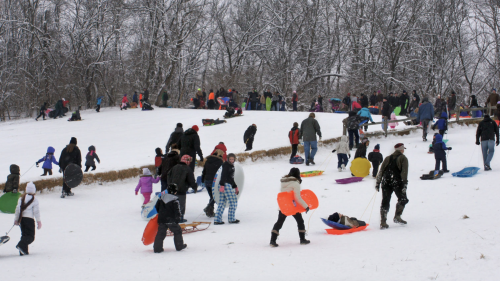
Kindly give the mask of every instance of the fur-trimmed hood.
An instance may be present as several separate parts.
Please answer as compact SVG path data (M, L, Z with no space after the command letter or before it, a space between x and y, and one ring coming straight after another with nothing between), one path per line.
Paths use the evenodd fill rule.
M280 181L283 183L290 182L296 181L294 182L300 183L298 179L292 176L291 176L285 175L287 176L282 177Z

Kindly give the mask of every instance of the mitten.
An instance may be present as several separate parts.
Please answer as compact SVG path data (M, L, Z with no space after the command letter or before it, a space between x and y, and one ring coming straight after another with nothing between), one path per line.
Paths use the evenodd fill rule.
M236 186L235 190L235 194L238 195L239 194L239 190Z
M39 220L37 223L37 229L41 229L42 225L42 224Z
M219 189L219 192L224 192L224 186L221 185Z

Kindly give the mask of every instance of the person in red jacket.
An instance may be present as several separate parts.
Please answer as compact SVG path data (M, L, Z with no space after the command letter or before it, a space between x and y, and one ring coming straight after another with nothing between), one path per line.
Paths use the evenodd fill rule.
M295 122L294 121L293 126L289 133L289 139L292 146L292 153L290 159L290 160L294 157L296 156L299 142L299 127L297 122Z
M120 110L125 109L125 111L128 107L128 100L127 95L126 93L122 99L122 104L120 108Z
M227 149L224 143L223 142L219 142L219 143L214 149L214 150L211 154L211 155L215 155L214 154L218 148L219 149L222 150L224 153L222 157L224 162L227 161Z

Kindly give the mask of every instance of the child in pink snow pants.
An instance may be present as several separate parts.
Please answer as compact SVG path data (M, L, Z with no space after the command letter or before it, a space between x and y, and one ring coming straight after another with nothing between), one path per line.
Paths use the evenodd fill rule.
M147 168L143 168L143 174L140 178L139 182L135 190L135 194L138 195L139 188L141 193L144 197L144 200L143 205L147 204L150 200L153 189L152 185L159 182L161 178L157 177L153 178L149 169Z

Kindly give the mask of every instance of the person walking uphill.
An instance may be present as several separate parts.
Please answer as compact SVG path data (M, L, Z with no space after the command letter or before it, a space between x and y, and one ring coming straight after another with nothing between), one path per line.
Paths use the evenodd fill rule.
M206 157L206 159L202 173L201 178L202 182L204 183L210 198L208 205L204 209L205 214L209 217L215 217L214 208L215 202L213 198L213 193L212 191L214 178L217 172L224 162L223 159L224 151L220 150L221 149L216 149L212 155Z
M422 122L423 132L423 133L422 137L424 142L427 141L427 134L430 122L433 120L434 116L434 109L433 105L429 101L427 97L422 98L422 103L419 108L417 115L417 123L418 123Z
M96 168L95 159L100 165L100 160L97 154L96 155L96 150L95 146L91 145L88 149L89 151L86 156L86 161L85 165L86 167L85 172L89 172L88 171L92 166L92 170L90 171L94 171Z
M257 126L254 124L252 124L252 125L248 127L244 134L244 142L246 145L246 150L244 151L248 151L252 150L253 146L254 137L257 131Z
M348 156L350 160L350 156L351 157L348 138L346 135L342 135L340 141L337 143L336 147L332 152L332 153L337 152L338 160L338 171L340 172L346 168L348 161Z
M199 129L197 125L195 125L185 131L183 135L178 142L177 145L180 150L181 157L185 155L191 156L192 160L189 165L189 166L194 173L195 166L196 154L198 154L202 163L203 161L203 155L200 146L200 139L198 133L197 133Z
M372 163L373 169L372 175L375 179L376 178L380 164L383 162L383 156L380 152L380 146L378 143L376 146L375 144L374 150L368 154L368 160Z
M494 154L495 138L496 136L496 146L500 145L499 144L499 129L495 121L492 120L490 116L486 114L483 119L479 124L476 133L476 145L481 145L482 150L484 167L485 171L491 171L490 163L492 159Z
M380 229L386 229L390 227L386 224L387 216L390 206L390 201L393 191L399 200L396 206L395 216L393 222L401 224L406 224L407 222L402 219L401 216L406 205L409 201L407 197L408 173L408 166L409 168L408 160L404 154L405 147L403 143L399 143L394 146L396 152L385 158L382 164L377 176L375 189L378 193L380 190L380 186L382 183L382 201L380 210L381 216L381 220Z
M168 174L171 169L176 165L180 163L181 158L179 154L180 152L177 148L177 144L174 143L170 152L162 159L161 168L161 190L162 192L166 190L167 190L168 184Z
M49 146L47 149L47 152L45 156L40 159L36 162L36 166L38 167L39 163L44 162L42 166L44 173L40 176L46 176L47 174L52 175L52 163L59 165L59 164L55 158L54 154L55 150L54 148Z
M292 192L293 190L296 204L300 204L306 211L306 214L310 210L306 202L302 199L300 194L301 190L301 185L302 181L300 175L300 170L297 168L291 168L289 174L281 178L281 187L280 192ZM282 228L283 224L287 217L279 210L278 219L274 225L271 235L270 247L276 247L280 246L276 243L277 237L278 239L280 229ZM305 233L306 233L304 221L301 213L297 213L292 217L296 220L299 234L300 242L301 245L306 245L310 243L310 241L305 239Z
M292 158L296 156L298 150L299 138L299 132L298 123L294 121L292 129L290 130L288 135L292 148L292 152L290 158L291 161L292 159Z
M178 143L184 133L183 126L183 124L181 123L177 123L176 127L174 130L174 132L172 132L167 142L166 146L165 153L168 153L170 150L172 145Z
M306 165L309 166L309 162L315 166L314 157L317 151L317 142L316 133L321 141L322 136L319 123L315 118L315 113L310 113L308 118L302 121L300 129L299 134L304 143L304 148L306 160Z
M240 193L237 185L234 180L234 174L235 172L234 163L236 160L235 154L231 153L228 156L228 160L222 164L222 169L221 176L219 184L219 199L218 206L214 222L215 225L219 225L224 224L222 217L224 212L225 206L227 201L229 205L228 216L228 222L231 224L236 224L241 222L235 218L235 214L237 207L238 200L236 196Z
M28 247L35 239L35 217L37 222L37 229L41 229L42 225L40 217L39 203L37 198L35 198L36 189L35 185L31 182L29 182L26 187L26 192L19 200L16 208L15 213L14 225L20 226L21 230L21 238L19 242L16 247L19 251L20 256L29 255Z
M71 188L67 186L64 180L64 175L66 167L70 164L75 164L81 168L82 166L82 161L81 152L77 145L77 139L73 136L70 141L70 144L65 147L62 151L59 159L60 173L62 170L63 176L63 186L61 198L65 198L67 196L72 196L75 194L71 192Z
M187 155L183 155L181 158L180 163L173 167L168 173L167 180L168 178L168 185L175 184L178 186L177 192L177 196L179 199L181 211L181 222L185 222L188 221L184 219L185 210L186 206L186 195L190 186L196 194L197 190L197 185L194 176L193 172L189 166L193 160L191 156Z
M144 197L144 201L142 207L143 207L149 202L150 202L151 195L153 192L153 184L155 184L159 182L161 177L157 177L153 178L152 174L148 168L143 168L143 175L141 175L139 182L135 189L135 195L138 195L139 190Z

